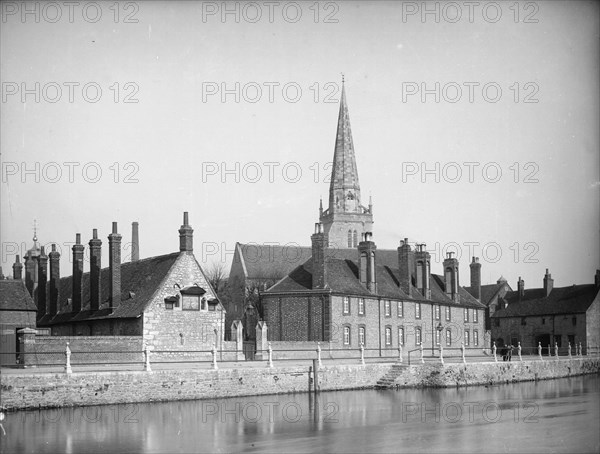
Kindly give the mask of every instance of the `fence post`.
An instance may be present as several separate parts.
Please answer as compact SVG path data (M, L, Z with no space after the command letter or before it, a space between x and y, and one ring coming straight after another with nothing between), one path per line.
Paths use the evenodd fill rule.
M273 368L272 353L272 347L271 342L268 342L268 366L269 368Z
M555 349L555 354L556 360L560 359L557 357L559 356L558 347L557 343L555 341L555 346L554 351Z
M321 355L321 351L320 342L317 342L317 354L318 364L319 368L322 367Z
M399 344L398 351L399 351L398 360L399 363L402 363L402 346L403 345Z
M550 358L551 354L551 344L548 344L548 348L547 346L548 351L548 355Z
M580 348L581 354L583 357L582 345L581 341L580 343ZM587 350L586 353L587 355Z
M145 371L150 372L152 371L150 361L150 352L147 344L146 346L145 344L144 349L145 362L144 369Z
M496 353L497 349L495 341L493 341L493 345L492 349L493 351L494 361L497 362L497 357Z
M571 345L569 341L568 346L568 355L570 359L572 358L571 351Z
M65 353L66 359L65 370L64 368L65 373L70 374L72 373L71 362L70 364L71 351L69 346L69 342L66 343L66 348Z
M541 342L538 342L538 354L541 361L543 361L542 350Z
M216 343L213 343L212 354L212 369L216 370L218 369L217 360L217 352Z
M522 363L522 349L520 341L518 343L518 353L519 359Z
M421 342L420 347L420 351L421 363L424 364L424 355L423 346Z
M364 347L362 343L360 346L360 351L361 355L360 360L360 362L363 366L365 364L364 355Z
M441 340L440 341L440 345L439 349L440 361L441 364L444 364L443 355L443 346Z
M462 356L463 364L466 364L465 351L465 347L464 342L461 342L461 346Z

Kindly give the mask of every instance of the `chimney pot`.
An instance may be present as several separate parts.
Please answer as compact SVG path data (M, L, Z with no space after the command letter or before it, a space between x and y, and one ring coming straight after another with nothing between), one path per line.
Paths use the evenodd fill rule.
M93 229L93 239L97 239L98 238L97 233L97 229Z
M187 226L189 221L188 218L188 212L184 212L183 217L183 225L186 225Z
M139 226L138 222L133 222L132 225L132 245L131 262L139 260L139 232L138 228Z
M78 233L76 235L76 244L81 244L81 235L82 234Z
M112 222L112 232L113 234L117 234L118 233L117 222Z

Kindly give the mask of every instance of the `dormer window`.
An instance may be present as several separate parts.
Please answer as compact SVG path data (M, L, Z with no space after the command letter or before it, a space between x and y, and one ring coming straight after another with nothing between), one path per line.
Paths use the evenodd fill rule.
M207 311L207 300L204 296L206 292L205 290L197 285L192 286L181 289L182 301L182 310L199 311Z
M179 295L175 295L177 296L173 296L165 298L165 309L168 310L173 310L175 306L176 307L179 307Z

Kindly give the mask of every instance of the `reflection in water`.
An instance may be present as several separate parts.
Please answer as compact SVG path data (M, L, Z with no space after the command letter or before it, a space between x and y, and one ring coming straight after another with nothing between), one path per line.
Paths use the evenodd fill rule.
M7 436L0 436L0 452L62 452L73 453L96 452L305 452L310 451L365 452L490 452L598 452L600 448L600 379L597 374L563 379L486 387L440 389L324 392L318 395L298 394L177 402L90 407L9 413L3 421Z

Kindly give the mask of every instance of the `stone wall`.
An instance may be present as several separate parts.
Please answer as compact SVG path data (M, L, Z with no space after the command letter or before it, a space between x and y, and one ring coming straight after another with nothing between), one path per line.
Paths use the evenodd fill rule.
M165 370L149 372L139 371L104 372L3 374L1 388L4 406L8 409L26 409L89 405L183 400L301 392L309 391L309 365L288 367L278 365L272 369L264 368ZM422 366L400 366L389 363L324 366L319 372L319 383L321 391L330 390L373 388L386 377L391 377L391 386L410 387L436 387L492 384L563 377L600 372L600 359L596 357L570 360L502 363L450 364L426 364Z

